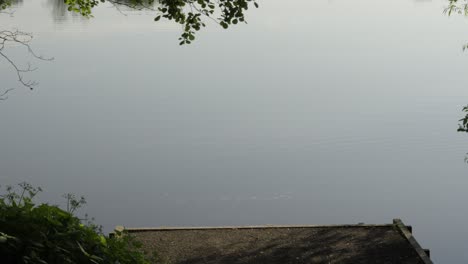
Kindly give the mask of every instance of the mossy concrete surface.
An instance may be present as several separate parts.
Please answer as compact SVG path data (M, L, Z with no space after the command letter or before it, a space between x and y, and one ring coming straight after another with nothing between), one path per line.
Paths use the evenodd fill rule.
M261 226L239 227L196 227L124 228L143 243L144 249L149 252L157 252L161 263L180 264L247 264L266 263L270 264L307 263L324 263L356 264L360 263L385 264L425 264L432 263L429 258L428 251L422 249L411 234L411 229L404 225L398 218L392 224L378 225L368 225L360 224L354 225L308 226Z

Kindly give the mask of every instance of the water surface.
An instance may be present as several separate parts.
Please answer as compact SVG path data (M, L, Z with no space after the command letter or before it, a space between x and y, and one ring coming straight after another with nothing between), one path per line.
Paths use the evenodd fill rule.
M89 203L85 210L109 231L117 224L132 227L169 225L198 226L214 225L388 223L395 217L414 227L414 234L423 247L430 248L435 263L465 263L468 259L468 212L468 165L464 164L468 135L455 132L462 106L468 103L468 55L460 49L468 39L468 21L461 17L448 18L442 14L445 1L376 0L290 1L271 0L260 2L262 8L248 12L248 23L225 31L210 23L193 45L178 47L180 27L168 22L154 23L151 12L126 12L126 16L110 6L103 5L95 11L95 18L88 20L69 14L55 1L23 0L12 17L0 15L1 28L15 28L34 33L33 46L38 53L55 57L54 62L41 62L26 56L23 49L13 48L9 54L20 63L33 62L38 68L30 77L41 83L33 93L18 86L13 73L6 63L0 63L1 87L17 87L0 106L0 168L0 184L12 184L25 180L44 187L43 200L59 202L61 193L70 192L85 195Z

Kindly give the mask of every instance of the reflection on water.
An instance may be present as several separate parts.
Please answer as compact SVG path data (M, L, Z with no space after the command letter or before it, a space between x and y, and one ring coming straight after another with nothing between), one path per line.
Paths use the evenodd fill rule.
M12 5L13 6L17 6L23 4L23 0L10 0L10 1Z
M80 15L74 12L68 11L68 7L64 0L47 0L47 6L51 9L54 20L58 22L62 22L67 19L71 17L74 19L80 18L83 19ZM111 5L119 12L123 14L130 12L137 12L142 9L145 10L145 9L154 8L157 4L158 1L154 1L154 2L150 4L144 2L143 5L136 5L133 0L122 0L115 3L107 2L107 4ZM22 2L24 0L15 0Z
M50 9L52 13L52 17L58 22L63 21L70 17L77 18L81 16L76 13L68 11L68 7L64 0L46 0L45 6ZM157 1L150 4L148 3L144 3L141 5L136 5L133 0L121 0L116 3L106 2L113 6L117 11L122 12L135 12L140 10L151 9L158 5ZM11 0L11 6L14 8L21 7L23 4L23 0Z
M50 9L51 9L52 15L55 21L61 21L66 19L70 16L79 17L79 14L72 12L68 11L68 7L64 0L47 0L46 6Z
M71 17L75 19L84 19L81 15L77 14L78 13L68 11L68 5L64 3L66 2L63 0L47 0L46 4L45 4L50 11L51 9L52 16L54 20L58 23L61 23Z

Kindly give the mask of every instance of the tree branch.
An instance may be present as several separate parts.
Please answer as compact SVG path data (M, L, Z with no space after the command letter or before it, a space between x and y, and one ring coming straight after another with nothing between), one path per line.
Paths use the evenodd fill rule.
M8 95L7 94L15 88L11 88L4 91L4 92L0 94L0 101L2 101L8 99Z
M31 90L38 84L36 81L30 80L25 79L25 73L32 72L37 68L33 68L29 62L28 66L24 68L18 66L5 52L6 48L11 46L18 45L25 47L27 49L28 53L38 60L49 61L53 60L55 58L47 58L41 55L36 54L29 44L33 38L32 34L24 32L17 30L0 30L0 58L3 58L11 67L16 73L17 78L21 85ZM4 93L0 95L1 100L5 100L7 97L5 95L13 89L7 89Z

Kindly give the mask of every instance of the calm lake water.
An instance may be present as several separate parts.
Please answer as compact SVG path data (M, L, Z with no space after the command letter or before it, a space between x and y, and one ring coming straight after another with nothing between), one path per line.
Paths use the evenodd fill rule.
M25 49L13 48L8 52L21 66L30 61L39 69L28 76L41 83L33 93L17 85L14 73L4 61L0 62L0 88L17 87L6 101L0 103L0 184L12 184L25 180L45 188L40 200L61 203L61 193L72 192L86 196L89 204L81 211L94 216L107 233L117 224L131 227L154 226L209 226L222 225L390 223L393 218L402 218L405 223L413 225L416 238L431 254L435 263L466 263L468 259L468 167L464 160L468 147L468 135L456 132L462 106L468 104L468 54L462 52L462 45L468 42L468 20L462 17L447 17L442 14L446 1L378 0L322 0L260 1L261 8L248 13L248 25L240 25L226 31L211 23L191 46L177 46L180 27L168 22L154 23L152 13L124 11L124 15L106 4L96 9L94 19L87 20L68 14L55 0L23 0L13 17L0 15L1 28L15 28L34 33L33 48L39 53L56 58L53 62L41 62L25 55Z

